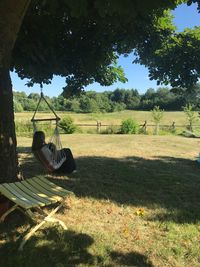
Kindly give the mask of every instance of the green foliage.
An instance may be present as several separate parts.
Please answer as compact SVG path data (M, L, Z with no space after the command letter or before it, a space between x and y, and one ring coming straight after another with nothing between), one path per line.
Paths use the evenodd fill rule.
M191 88L190 92L185 88L173 88L170 90L169 88L161 87L156 90L150 88L141 96L136 89L122 89L117 88L116 90L107 92L107 91L101 93L94 91L88 91L83 94L71 97L66 100L61 94L57 97L50 98L46 96L47 100L54 109L58 111L67 111L79 113L95 113L116 112L121 111L126 109L131 110L151 110L154 106L158 106L162 109L169 110L182 110L182 107L188 103L188 102L193 103L195 111L199 108L200 104L200 85L198 84ZM23 110L28 111L34 111L37 103L40 96L37 94L31 94L28 96L23 92L14 92L15 111L19 112ZM39 107L39 111L49 111L48 107L44 101L42 101Z
M31 121L21 120L23 121L16 121L15 123L15 127L17 135L17 136L24 137L32 137L33 133L33 126ZM45 132L46 137L51 137L53 133L54 129L54 126L48 123L44 124L39 124L39 122L37 126L38 130Z
M17 101L14 101L14 111L16 112L20 112L24 111L23 107L21 103Z
M112 112L117 112L125 110L126 106L124 103L120 103L112 102Z
M134 119L130 118L129 119L123 120L122 123L120 131L123 134L135 134L137 133L139 128L138 124Z
M77 113L80 112L81 112L80 105L80 101L79 103L78 99L73 99L70 101L68 101L69 105L69 109L66 109Z
M53 1L32 1L24 19L12 54L12 60L11 69L15 69L18 74L22 79L29 78L28 85L31 86L35 83L43 84L44 83L49 84L55 74L66 78L65 95L80 91L87 85L95 81L106 86L110 85L117 81L126 82L124 71L117 63L118 58L120 54L126 55L130 53L146 40L154 41L153 44L157 43L158 37L163 36L162 31L168 33L168 27L172 31L173 26L167 27L172 22L166 18L162 20L164 10L169 8L174 9L177 4L177 0L160 1L155 0L150 2L146 0L138 2L128 0L124 1L113 1L101 0L95 1L92 5L90 0L72 1L68 1L62 0L57 2Z
M160 123L162 119L164 114L164 110L161 110L159 106L155 106L153 110L151 111L153 120L156 124L159 124Z
M172 15L166 12L163 17L158 19L153 34L147 31L147 35L148 37L146 42L141 42L137 47L137 58L135 62L146 65L149 69L149 76L151 80L156 79L158 84L162 84L167 85L169 84L174 87L187 88L189 89L197 83L200 77L200 60L199 56L200 52L200 27L196 27L193 29L186 29L182 32L178 32L176 31L172 21Z
M32 93L27 96L26 93L22 92L14 92L14 98L15 112L26 111L35 111L38 102L40 97L40 95L35 93ZM47 104L43 101L41 101L38 111L49 111L49 108ZM54 98L51 99L47 96L45 96L45 97L50 104L52 105ZM20 106L21 104L21 108ZM58 98L59 100L59 97ZM60 106L59 107L60 109Z
M99 111L99 110L96 100L92 98L90 98L83 96L80 100L80 107L82 111L82 112L87 113L98 113Z
M188 105L187 103L187 105L183 107L183 110L186 116L187 120L189 124L189 130L193 131L193 125L198 119L196 112L193 109L193 105L189 103Z
M24 137L24 136L27 137L31 137L33 134L33 126L31 122L29 121L16 121L15 123L15 127L17 136Z
M24 110L27 111L35 111L36 107L37 107L37 103L32 99L26 99L26 102L25 100L23 104L24 106ZM40 110L41 112L41 109Z
M73 120L70 116L66 116L59 122L59 126L64 130L64 133L69 134L71 134L75 132L76 130L76 126L74 124Z
M155 134L157 135L159 132L159 125L162 119L164 114L164 110L161 110L159 106L155 106L153 110L151 111L153 120L155 123L156 124L155 129Z

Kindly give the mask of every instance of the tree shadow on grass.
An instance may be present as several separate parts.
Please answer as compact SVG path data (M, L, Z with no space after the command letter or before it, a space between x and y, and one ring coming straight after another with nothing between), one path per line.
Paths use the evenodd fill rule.
M48 174L46 173L44 168L34 156L32 152L30 147L17 147L17 151L19 155L20 160L20 164L19 169L25 179L34 177L35 176L40 175L44 175Z
M125 254L118 252L114 251L110 253L110 257L111 257L113 262L115 264L110 266L117 267L125 266L138 267L153 267L153 264L149 261L147 257L141 254L136 252L132 252Z
M64 231L59 228L61 227L45 227L37 232L37 235L34 235L27 243L24 248L24 250L19 252L18 249L20 241L14 242L12 239L3 244L0 244L1 255L0 260L0 266L4 266L8 267L15 266L25 266L32 267L30 266L38 267L43 266L41 267L49 266L47 267L62 266L77 266L80 264L84 264L87 266L91 265L95 261L100 261L100 258L94 256L88 252L88 248L91 246L94 241L91 237L85 234L80 233L76 233L72 231Z
M61 185L71 189L76 195L84 197L92 197L98 199L108 199L117 203L125 205L145 206L154 209L155 207L166 208L168 212L164 214L156 215L157 217L152 219L176 221L177 223L190 222L197 222L200 218L199 208L200 194L200 169L196 162L186 159L167 157L161 157L150 159L146 159L138 157L129 157L117 159L116 158L94 157L80 157L77 161L79 171L72 179L64 180L57 180Z
M89 252L90 247L94 242L93 238L86 234L82 233L77 233L73 231L64 231L59 227L46 227L37 232L26 244L23 251L18 251L20 240L15 242L13 236L16 235L16 225L12 220L12 225L0 224L0 228L1 232L0 237L2 241L5 237L5 232L7 229L7 238L6 242L0 242L0 249L1 253L0 262L0 266L13 267L13 266L36 267L64 267L87 266L93 266L116 267L121 266L153 267L146 256L133 252L126 254L114 251L109 251L104 255L94 255ZM23 226L18 219L18 226Z
M64 187L73 191L77 196L86 197L92 197L98 199L108 199L120 204L140 206L152 208L158 207L167 209L168 213L157 214L155 218L148 218L155 220L172 220L178 223L189 222L197 222L200 218L199 208L200 194L200 169L196 162L188 159L161 156L149 159L138 157L113 158L103 157L81 157L76 159L78 168L78 172L69 176L56 179L55 175L53 181ZM23 159L22 166L25 178L30 178L38 175L45 174L44 170L40 164L32 156Z
M0 249L1 253L0 262L0 266L5 267L21 266L34 267L43 267L47 266L50 267L59 266L57 267L66 266L77 266L80 264L85 264L85 266L89 266L95 262L101 261L101 258L97 256L96 257L89 253L88 249L94 242L93 238L86 234L82 233L78 233L68 230L64 231L61 227L55 224L55 225L48 226L48 224L36 232L28 241L24 247L23 251L18 251L19 246L23 236L30 231L32 223L26 220L22 214L17 213L9 216L9 218L5 223L0 223Z

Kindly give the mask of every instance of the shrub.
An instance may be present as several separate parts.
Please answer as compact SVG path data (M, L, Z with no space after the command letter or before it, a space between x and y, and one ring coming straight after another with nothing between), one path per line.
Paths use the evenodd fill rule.
M133 119L129 118L130 119L127 119L123 121L122 120L121 131L119 131L123 134L136 134L138 132L139 126L137 122Z
M70 116L66 116L59 122L59 126L63 129L65 133L70 134L74 133L75 132L77 128L73 121L73 120Z

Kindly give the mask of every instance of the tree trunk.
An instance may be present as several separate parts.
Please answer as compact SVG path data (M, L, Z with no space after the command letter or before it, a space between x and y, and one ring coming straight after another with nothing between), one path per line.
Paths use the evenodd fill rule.
M16 144L16 140L14 120L13 101L12 87L10 78L9 74L9 70L4 69L0 69L0 182L10 182L16 179L17 175L17 169L18 163L17 165Z
M16 41L18 32L19 31L25 14L31 0L1 0L0 3L0 70L0 183L5 182L11 182L17 180L18 167L18 163L16 149L16 139L14 119L13 101L12 86L10 77L9 72L11 56L12 56L12 51Z

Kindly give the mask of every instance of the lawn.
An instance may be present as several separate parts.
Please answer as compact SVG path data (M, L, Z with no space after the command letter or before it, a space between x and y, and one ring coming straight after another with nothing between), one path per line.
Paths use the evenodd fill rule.
M119 135L73 135L62 135L62 141L63 145L71 148L77 161L78 172L67 177L48 177L56 183L74 192L76 196L69 199L69 209L64 209L57 216L67 223L68 231L63 231L59 226L48 224L39 231L30 239L22 252L16 252L20 241L15 241L19 235L28 229L29 223L25 217L18 214L9 217L6 223L0 225L0 249L1 253L0 266L5 267L13 266L44 267L98 266L115 267L122 266L151 267L200 267L200 214L199 210L200 194L200 168L195 161L200 149L200 140L175 136ZM26 178L44 174L43 169L33 158L30 152L31 138L18 138L21 167Z

